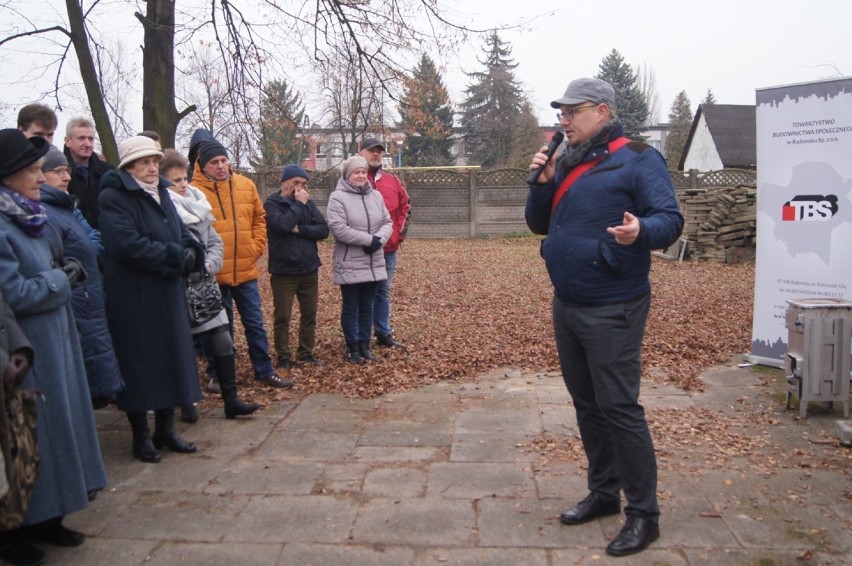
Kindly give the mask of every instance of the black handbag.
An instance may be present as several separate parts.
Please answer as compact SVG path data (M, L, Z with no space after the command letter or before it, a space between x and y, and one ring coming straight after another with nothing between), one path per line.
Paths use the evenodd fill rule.
M216 280L208 271L205 270L199 273L193 273L187 280L186 295L191 327L196 328L215 318L224 307L223 300L219 286Z

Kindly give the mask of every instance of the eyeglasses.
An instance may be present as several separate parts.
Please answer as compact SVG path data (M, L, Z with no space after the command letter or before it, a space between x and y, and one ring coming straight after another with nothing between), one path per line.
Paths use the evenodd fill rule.
M60 176L67 174L70 175L70 167L57 167L46 172L54 173Z
M576 113L580 112L586 109L592 108L596 108L599 104L592 104L594 105L589 105L575 108L567 110L566 111L557 113L556 115L559 120L564 120L569 121L573 119Z

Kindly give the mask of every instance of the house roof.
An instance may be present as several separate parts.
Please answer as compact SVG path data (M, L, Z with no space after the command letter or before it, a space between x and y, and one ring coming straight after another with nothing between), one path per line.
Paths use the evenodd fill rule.
M694 118L678 167L682 171L698 124L703 115L712 138L722 162L724 168L740 168L753 169L756 164L756 107L752 105L700 104Z

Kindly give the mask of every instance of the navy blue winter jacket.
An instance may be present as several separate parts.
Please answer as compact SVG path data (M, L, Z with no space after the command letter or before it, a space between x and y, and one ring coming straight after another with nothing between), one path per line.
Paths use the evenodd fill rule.
M305 205L293 198L287 198L277 192L268 197L264 204L268 241L269 273L275 275L304 275L317 270L322 265L318 253L317 242L328 237L329 229L325 218L311 199ZM296 225L299 229L298 233L291 232Z
M665 162L661 155L647 144L633 142L609 155L606 143L593 148L585 155L584 162L603 155L607 157L576 180L551 214L551 205L554 194L566 175L557 164L556 178L545 184L530 184L525 213L527 224L533 233L546 235L541 250L556 296L567 304L592 306L619 303L639 297L650 290L649 274L652 250L665 248L678 239L683 226L683 220ZM629 246L619 244L605 229L621 225L626 210L640 220L640 231L637 240ZM622 136L622 128L617 128L610 139Z
M83 352L90 392L93 398L113 397L124 389L125 384L115 357L114 347L108 327L105 311L105 300L101 274L99 269L97 244L92 241L88 228L81 224L75 213L75 196L45 184L41 188L41 202L44 206L48 217L49 226L46 233L53 248L61 251L63 257L72 257L81 262L87 272L87 279L72 290L72 305Z

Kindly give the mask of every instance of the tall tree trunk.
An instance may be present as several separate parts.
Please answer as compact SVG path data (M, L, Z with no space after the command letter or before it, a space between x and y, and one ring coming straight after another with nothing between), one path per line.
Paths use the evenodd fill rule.
M134 15L142 24L144 31L143 66L143 129L159 132L163 148L174 148L177 125L180 120L195 109L194 105L178 113L175 102L174 44L175 0L146 0L146 16L138 12Z
M89 45L82 7L78 0L66 0L72 42L80 68L81 76L86 92L92 116L105 158L109 162L115 164L119 163L116 140L111 125L99 79Z

